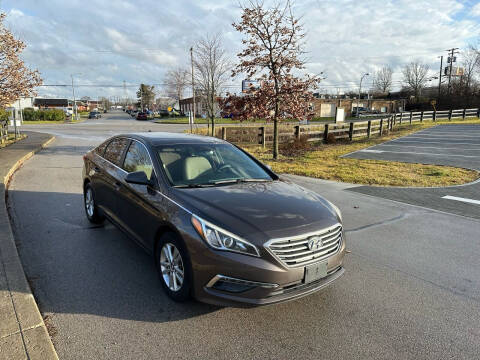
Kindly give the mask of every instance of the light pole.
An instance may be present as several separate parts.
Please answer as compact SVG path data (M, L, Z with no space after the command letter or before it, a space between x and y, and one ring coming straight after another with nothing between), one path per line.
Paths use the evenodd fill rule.
M74 81L73 76L76 75L83 75L80 73L75 73L77 74L72 74L70 75L71 77L72 90L73 96L73 100L72 113L74 113L74 118L77 119L77 109L75 97ZM67 103L67 108L68 106L68 101ZM73 117L73 114L72 115Z
M361 94L361 88L362 82L365 76L369 76L369 73L366 73L361 76L359 87L359 95L357 101L356 113L356 117L359 118L359 102Z

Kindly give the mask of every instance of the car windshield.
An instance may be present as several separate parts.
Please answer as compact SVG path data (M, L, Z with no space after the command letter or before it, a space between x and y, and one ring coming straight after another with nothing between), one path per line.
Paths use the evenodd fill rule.
M156 148L166 174L172 185L178 187L188 187L217 186L231 183L248 182L263 182L273 180L267 171L266 171L247 155L237 148L229 144L224 144L212 143L210 144L179 144L160 146Z

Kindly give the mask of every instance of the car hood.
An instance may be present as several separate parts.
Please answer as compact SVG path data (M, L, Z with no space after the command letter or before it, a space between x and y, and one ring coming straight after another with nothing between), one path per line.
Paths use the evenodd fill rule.
M202 218L226 230L257 243L263 243L266 239L292 236L316 231L335 224L340 221L330 203L319 195L290 182L278 180L269 182L245 183L203 188L173 189L173 195L183 206Z

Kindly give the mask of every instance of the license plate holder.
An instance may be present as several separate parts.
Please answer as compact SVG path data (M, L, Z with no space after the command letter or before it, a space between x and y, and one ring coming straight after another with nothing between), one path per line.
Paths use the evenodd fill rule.
M326 261L322 261L324 262L320 262L306 266L305 268L304 283L307 284L318 280L323 278L327 276L327 268L328 262Z

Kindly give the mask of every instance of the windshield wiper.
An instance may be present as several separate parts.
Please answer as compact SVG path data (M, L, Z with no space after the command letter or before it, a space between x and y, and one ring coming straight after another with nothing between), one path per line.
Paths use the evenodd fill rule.
M222 184L227 184L232 183L232 184L236 183L251 182L268 182L272 180L265 179L259 178L261 179L249 178L240 178L236 179L221 180L213 182L213 184L217 185Z
M212 184L182 184L180 185L174 185L175 188L199 188L215 186Z

